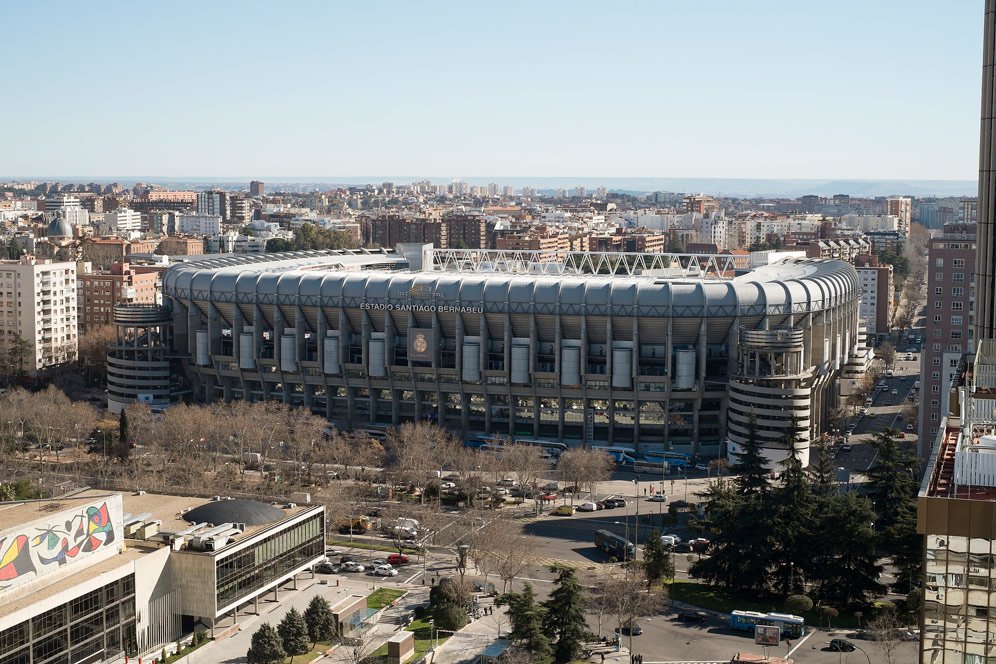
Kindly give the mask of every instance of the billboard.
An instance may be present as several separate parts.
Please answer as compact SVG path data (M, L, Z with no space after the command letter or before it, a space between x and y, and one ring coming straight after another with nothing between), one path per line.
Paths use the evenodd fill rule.
M408 331L408 359L413 361L426 362L433 362L435 357L437 341L436 340L436 330L432 329L422 329L410 328Z
M765 646L776 646L780 644L781 629L779 626L765 625L755 625L755 644Z

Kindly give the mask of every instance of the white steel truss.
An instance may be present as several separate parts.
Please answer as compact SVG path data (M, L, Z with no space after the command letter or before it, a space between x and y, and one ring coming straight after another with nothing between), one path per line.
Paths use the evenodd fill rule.
M585 252L550 250L432 249L432 260L425 264L425 270L439 272L496 273L585 276L613 275L654 278L668 277L729 278L733 276L736 268L746 268L747 257L721 254L648 253L626 252Z

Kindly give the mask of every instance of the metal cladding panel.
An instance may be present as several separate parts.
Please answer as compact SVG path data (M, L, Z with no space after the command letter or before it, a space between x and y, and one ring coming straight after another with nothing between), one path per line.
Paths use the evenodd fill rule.
M385 274L372 273L367 277L364 292L364 296L370 300L385 300L388 295L390 281L391 277Z
M657 307L661 308L668 307L671 301L671 291L669 285L655 282L643 282L638 285L638 300L641 307Z
M329 273L323 277L321 287L321 296L327 305L338 306L338 301L342 298L345 286L346 274L342 273Z
M240 369L255 369L256 365L255 350L255 335L251 332L244 332L239 335L239 347L240 351L239 358L239 365Z
M256 292L261 295L276 295L278 291L278 283L279 275L264 273L257 276Z
M585 302L589 307L608 306L611 299L611 281L603 282L589 282L585 284Z
M294 334L282 334L280 344L280 367L281 371L292 372L297 370L296 337Z
M323 373L330 375L337 375L341 373L341 369L339 359L340 339L338 334L328 336L324 339L323 352Z
M738 320L733 317L711 317L707 319L706 337L708 343L722 343L727 341L731 326Z
M559 302L562 307L584 304L585 299L585 286L584 282L573 280L571 281L561 281L559 289Z
M210 365L210 353L208 333L207 330L196 330L196 349L195 356L196 364L200 366L206 366Z
M523 280L517 280L509 284L508 295L508 302L526 304L533 302L534 292L538 286L535 282Z
M544 282L536 284L534 298L537 303L555 304L560 302L560 294L561 288L559 282Z
M703 282L701 286L709 314L730 308L735 308L739 303L737 290L731 282Z
M210 290L215 273L207 271L201 271L195 273L191 282L191 289L198 291L206 291Z
M683 348L675 350L675 360L676 366L674 384L674 389L681 390L690 390L694 388L695 384L697 357L697 351L693 348Z
M675 317L683 317L682 314L689 316L697 316L701 315L701 308L704 304L702 300L699 284L695 282L673 282L670 286L671 302ZM682 309L688 310L683 313Z
M412 292L416 281L414 275L409 275L402 274L392 277L388 283L387 296L393 299L402 299L408 297Z
M631 348L612 348L612 371L611 384L613 388L619 388L628 389L632 387L632 356L633 352Z
M613 287L611 293L612 303L614 307L635 307L638 303L638 283L633 281L621 281L617 282L613 282Z
M581 384L581 373L580 369L581 357L580 341L576 343L579 345L563 345L561 357L561 385L574 386Z
M365 297L366 291L367 279L363 276L349 275L344 278L342 285L342 297L347 298L354 298L361 299Z
M453 303L459 300L461 284L462 280L451 278L438 282L433 290L433 295L438 303Z
M371 377L384 377L386 373L385 339L381 338L371 338L368 343L368 372Z
M485 279L472 277L462 281L460 285L460 290L459 297L460 301L468 305L475 305L479 306L484 301Z
M484 286L484 302L488 304L503 303L507 302L509 298L508 293L509 282L496 280L487 280Z
M465 337L462 350L462 369L461 376L463 381L474 383L479 382L481 373L480 368L480 338L476 337Z
M523 385L529 383L530 348L528 339L513 339L511 351L511 372L510 379L512 383Z
M293 273L286 273L279 275L277 281L277 294L283 296L295 296L298 294L302 275Z

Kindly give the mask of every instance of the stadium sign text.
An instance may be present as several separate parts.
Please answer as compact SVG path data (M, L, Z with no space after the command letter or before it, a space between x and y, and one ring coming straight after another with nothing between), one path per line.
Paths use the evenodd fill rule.
M473 306L440 305L429 303L396 304L380 302L364 302L360 304L360 309L369 310L403 311L426 312L441 312L474 313L483 313L483 307Z

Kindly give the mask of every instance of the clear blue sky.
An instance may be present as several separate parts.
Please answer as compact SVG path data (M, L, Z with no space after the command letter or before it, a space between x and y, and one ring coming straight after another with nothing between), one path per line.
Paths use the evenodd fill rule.
M0 175L266 177L400 175L464 176L542 176L975 179L977 172L983 2L922 0L711 0L496 2L80 2L21 2L4 4L0 59L5 64L0 99Z

